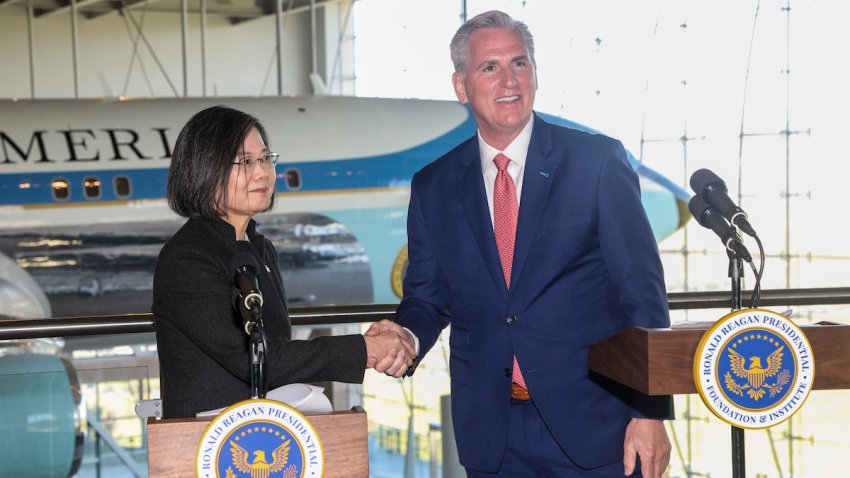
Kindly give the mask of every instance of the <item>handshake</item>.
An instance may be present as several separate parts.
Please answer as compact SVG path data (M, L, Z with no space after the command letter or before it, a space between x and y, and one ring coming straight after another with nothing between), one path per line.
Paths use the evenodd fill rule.
M397 378L403 376L413 364L416 357L416 352L414 339L411 333L403 328L398 324L389 320L382 320L372 324L364 334L367 351L367 359L366 368L374 368L377 372L386 374Z

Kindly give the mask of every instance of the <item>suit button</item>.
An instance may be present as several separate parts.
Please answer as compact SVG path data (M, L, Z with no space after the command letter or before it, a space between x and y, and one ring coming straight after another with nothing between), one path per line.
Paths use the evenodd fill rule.
M515 324L518 319L518 317L514 315L509 315L506 320L506 322L510 325L511 325Z
M505 368L504 371L504 375L507 377L511 377L512 375L512 370L508 368Z

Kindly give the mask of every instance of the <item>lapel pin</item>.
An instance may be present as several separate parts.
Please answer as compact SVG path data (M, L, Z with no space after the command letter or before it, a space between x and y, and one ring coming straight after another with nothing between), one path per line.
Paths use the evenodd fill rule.
M550 173L541 171L540 174L542 176L548 178L550 175Z

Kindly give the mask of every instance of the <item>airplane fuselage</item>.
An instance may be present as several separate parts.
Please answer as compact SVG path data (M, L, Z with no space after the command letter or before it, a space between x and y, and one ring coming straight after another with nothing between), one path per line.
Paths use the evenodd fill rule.
M148 312L152 270L160 247L183 222L166 205L164 197L171 150L182 125L198 110L221 103L247 112L259 118L269 133L269 147L282 155L276 170L276 208L258 218L263 233L276 244L290 295L298 305L387 302L399 299L398 273L406 241L406 211L412 174L475 133L475 122L467 108L454 102L335 97L271 98L0 101L0 251L31 275L50 299L54 316ZM658 239L667 236L679 227L677 203L683 192L648 177L635 162L642 179L643 199ZM546 119L585 129L560 118Z

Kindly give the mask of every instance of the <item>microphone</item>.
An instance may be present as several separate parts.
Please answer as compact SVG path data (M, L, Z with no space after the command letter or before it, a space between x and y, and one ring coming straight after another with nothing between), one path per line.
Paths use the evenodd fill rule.
M261 308L263 304L263 298L258 285L257 271L259 267L258 263L254 256L248 252L243 251L235 254L231 262L231 269L235 271L234 280L241 293L238 308L242 314L244 328L247 334L251 335L253 329L255 324L255 318L261 317Z
M719 237L728 250L732 251L740 258L748 262L752 262L752 257L741 241L740 237L731 227L724 217L713 207L708 204L699 196L693 196L689 203L689 210L699 223L701 225L714 231Z
M752 237L756 237L756 232L748 221L748 216L741 208L736 205L728 195L728 190L726 185L723 180L710 170L706 169L700 169L693 173L690 179L690 184L695 193L711 206L716 207L731 224L736 226L744 232Z

